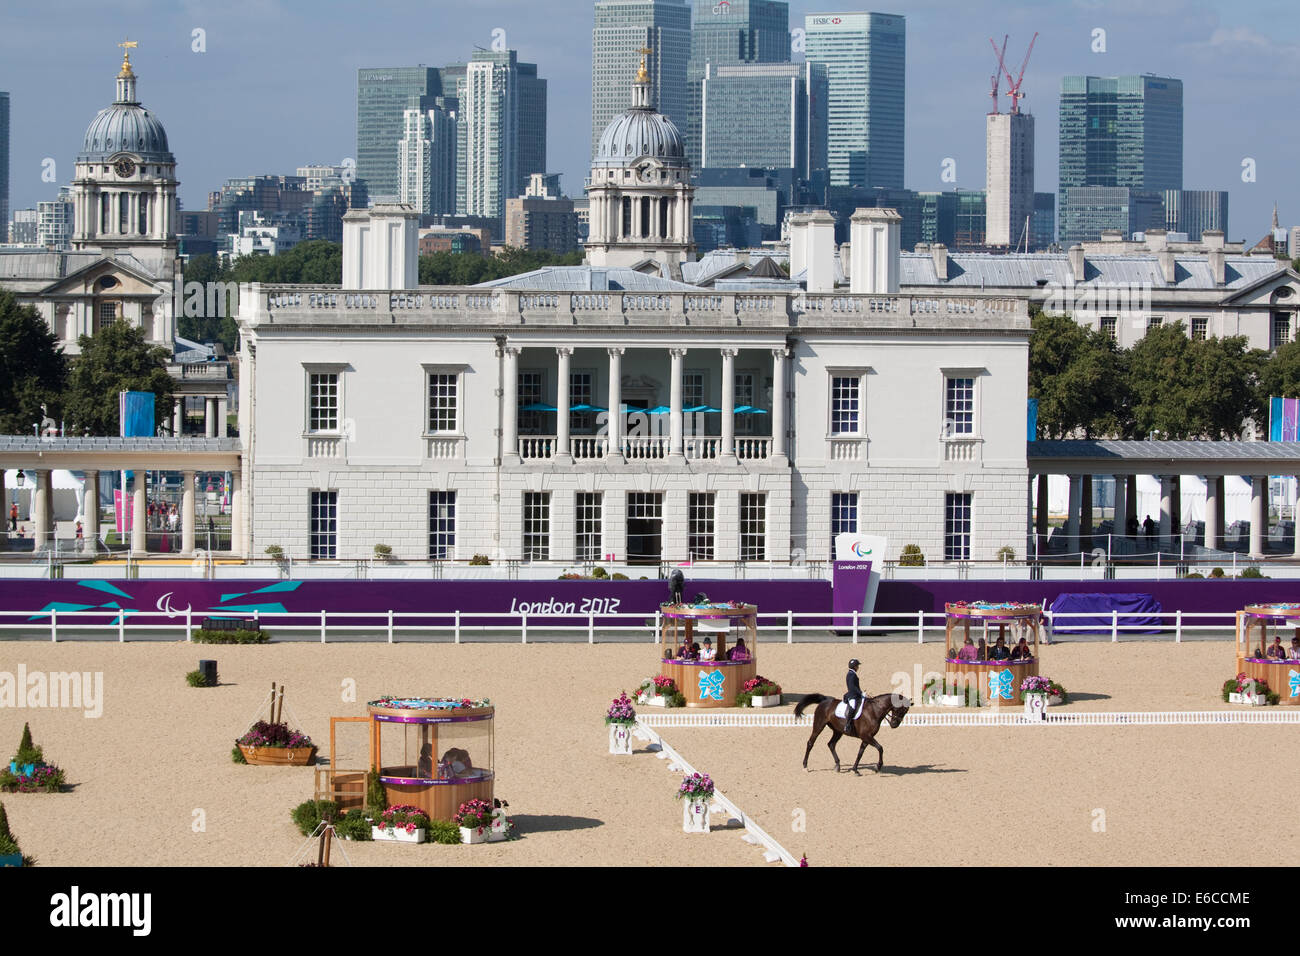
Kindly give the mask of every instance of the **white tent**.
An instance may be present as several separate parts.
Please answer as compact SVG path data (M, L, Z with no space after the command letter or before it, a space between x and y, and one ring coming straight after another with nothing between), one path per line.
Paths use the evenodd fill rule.
M82 518L83 478L68 470L55 470L50 474L53 488L53 512L55 521L74 521ZM20 519L24 521L30 520L32 495L36 484L35 470L24 470L24 480L20 488L17 479L17 470L11 469L4 473L5 485L4 517L7 523L10 504L16 501L19 505Z
M1226 476L1224 484L1225 528L1234 522L1250 520L1251 485L1249 479L1238 476ZM1181 518L1184 526L1190 521L1205 521L1206 485L1203 476L1183 475L1181 481ZM1137 480L1136 514L1140 524L1148 514L1158 523L1160 515L1160 481L1158 476L1138 475ZM1048 485L1049 513L1054 516L1066 516L1068 511L1069 491L1069 480L1067 475L1050 475ZM1094 476L1092 485L1094 502L1094 521L1100 522L1099 509L1111 509L1114 503L1114 481L1106 476Z

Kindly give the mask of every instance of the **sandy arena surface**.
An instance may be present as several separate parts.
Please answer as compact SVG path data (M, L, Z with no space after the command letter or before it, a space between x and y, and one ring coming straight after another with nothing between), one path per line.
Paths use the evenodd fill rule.
M276 679L288 684L286 712L328 752L329 716L365 715L364 701L384 694L489 696L496 705L497 795L509 800L523 838L512 843L471 847L342 844L353 865L764 865L759 851L724 829L703 837L682 834L675 776L654 755L610 756L602 717L610 698L657 670L651 645L348 645L276 644L258 647L0 642L0 671L103 671L104 714L95 720L69 709L0 709L0 758L9 759L27 719L48 758L66 769L74 790L60 795L4 794L11 826L26 852L51 865L284 865L304 844L287 814L313 792L314 768L255 768L231 764L228 753ZM1300 762L1277 756L1294 748L1298 726L970 728L920 728L882 729L885 773L834 774L824 734L802 770L806 729L669 729L664 737L797 857L806 852L812 864L1210 864L1222 861L1223 846L1257 843L1261 806L1254 783L1281 795L1300 788ZM1045 649L1043 671L1078 697L1069 710L1201 710L1225 708L1214 690L1234 671L1231 643L1058 644ZM864 690L889 691L891 676L942 667L938 644L763 645L760 671L783 684L787 702L812 691L839 695L848 656L861 658ZM1296 825L1285 820L1268 841L1268 859L1285 861L1300 851ZM183 679L202 656L218 659L222 687L192 690ZM344 681L355 680L357 703L343 703ZM841 760L851 764L857 742L841 741ZM195 832L195 810L202 810L206 829Z

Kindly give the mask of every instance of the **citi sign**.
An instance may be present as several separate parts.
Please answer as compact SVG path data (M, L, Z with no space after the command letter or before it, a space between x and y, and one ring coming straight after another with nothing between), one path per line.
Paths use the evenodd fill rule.
M837 25L842 24L842 18L838 17L812 17L811 20L812 25L816 26Z
M731 5L729 0L720 0L712 9L712 13L715 15L724 15L729 14Z

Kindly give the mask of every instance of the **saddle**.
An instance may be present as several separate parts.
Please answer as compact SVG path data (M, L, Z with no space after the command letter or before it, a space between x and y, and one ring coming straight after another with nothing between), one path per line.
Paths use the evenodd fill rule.
M834 716L841 718L845 718L846 714L846 705L842 699L837 704L834 711ZM852 719L856 720L860 716L868 698L864 695L860 701L856 711Z

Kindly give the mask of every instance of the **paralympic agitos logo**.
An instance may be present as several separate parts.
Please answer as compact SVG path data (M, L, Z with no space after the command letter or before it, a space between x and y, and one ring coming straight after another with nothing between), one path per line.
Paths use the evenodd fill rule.
M861 541L854 541L850 548L851 553L860 558L867 558L871 556L873 552L871 548L865 547Z

